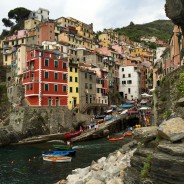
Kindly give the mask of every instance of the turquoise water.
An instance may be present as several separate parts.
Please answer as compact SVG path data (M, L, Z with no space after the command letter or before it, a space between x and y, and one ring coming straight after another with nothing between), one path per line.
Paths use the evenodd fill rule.
M41 155L43 151L47 151L52 148L52 144L44 143L46 144L40 144L21 146L12 146L4 148L0 148L0 184L52 184L62 179L65 179L67 175L69 175L73 169L86 167L90 165L93 160L96 160L104 156L105 156L121 147L131 139L129 138L126 139L121 141L114 142L110 142L105 139L101 139L77 143L73 145L77 147L76 148L77 152L75 157L73 157L71 163L55 163L43 161Z

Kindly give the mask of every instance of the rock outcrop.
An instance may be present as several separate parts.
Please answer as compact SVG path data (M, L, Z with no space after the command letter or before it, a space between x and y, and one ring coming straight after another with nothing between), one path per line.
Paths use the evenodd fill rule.
M155 134L155 128L142 128L138 130L135 130L136 134L135 138L138 138L139 143L138 147L130 161L131 167L127 168L126 170L124 183L127 184L135 184L133 183L140 184L146 183L161 184L174 184L172 183L183 184L184 182L184 172L183 174L184 166L184 146L183 137L180 132L182 132L181 126L183 125L183 119L179 118L175 118L164 122L158 128L158 132L159 133ZM177 128L181 130L175 131L175 127L174 129L173 126L177 126L173 123L176 122L180 125ZM142 136L142 132L146 131L143 129L148 129L149 134L145 134ZM143 138L148 141L140 141L140 137L144 137ZM163 126L167 126L164 129ZM174 143L173 141L178 141ZM147 139L146 136L147 135Z
M126 145L125 145L120 149L111 154L106 158L107 157L102 157L101 159L92 162L91 166L81 169L81 168L73 170L71 175L69 175L66 179L59 182L56 184L122 184L124 179L124 169L130 166L130 159L134 153L135 149L130 150L130 148L134 147L136 145L136 141L132 141L132 142Z

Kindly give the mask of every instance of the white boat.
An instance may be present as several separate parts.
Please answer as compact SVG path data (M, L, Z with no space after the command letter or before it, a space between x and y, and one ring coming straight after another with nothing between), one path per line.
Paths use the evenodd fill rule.
M63 156L43 156L43 160L53 162L71 162L72 157L71 159L71 157Z

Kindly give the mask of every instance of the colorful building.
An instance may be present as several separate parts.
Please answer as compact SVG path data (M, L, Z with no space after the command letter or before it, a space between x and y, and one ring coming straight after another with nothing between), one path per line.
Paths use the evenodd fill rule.
M103 33L98 36L99 41L99 45L102 47L108 47L113 44L118 43L118 33L114 32L112 28L110 29L104 29Z
M27 52L27 68L23 73L23 77L22 82L25 87L25 97L28 103L28 105L33 106L67 106L68 102L68 91L67 93L68 85L68 60L58 59L58 57L54 52L48 51L43 51L39 49L33 49L28 51Z
M79 82L81 81L79 81L78 64L73 63L69 63L68 74L68 108L71 110L75 108L78 108L79 106Z

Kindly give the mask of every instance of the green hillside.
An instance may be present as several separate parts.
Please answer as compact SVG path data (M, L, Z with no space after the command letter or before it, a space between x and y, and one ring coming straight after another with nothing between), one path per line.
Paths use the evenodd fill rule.
M131 40L136 41L140 41L140 38L143 36L155 36L166 41L168 41L172 34L174 24L170 21L172 20L157 20L152 22L144 24L134 24L132 21L129 26L121 28L117 28L114 30L120 34L120 35L124 35L128 36Z

